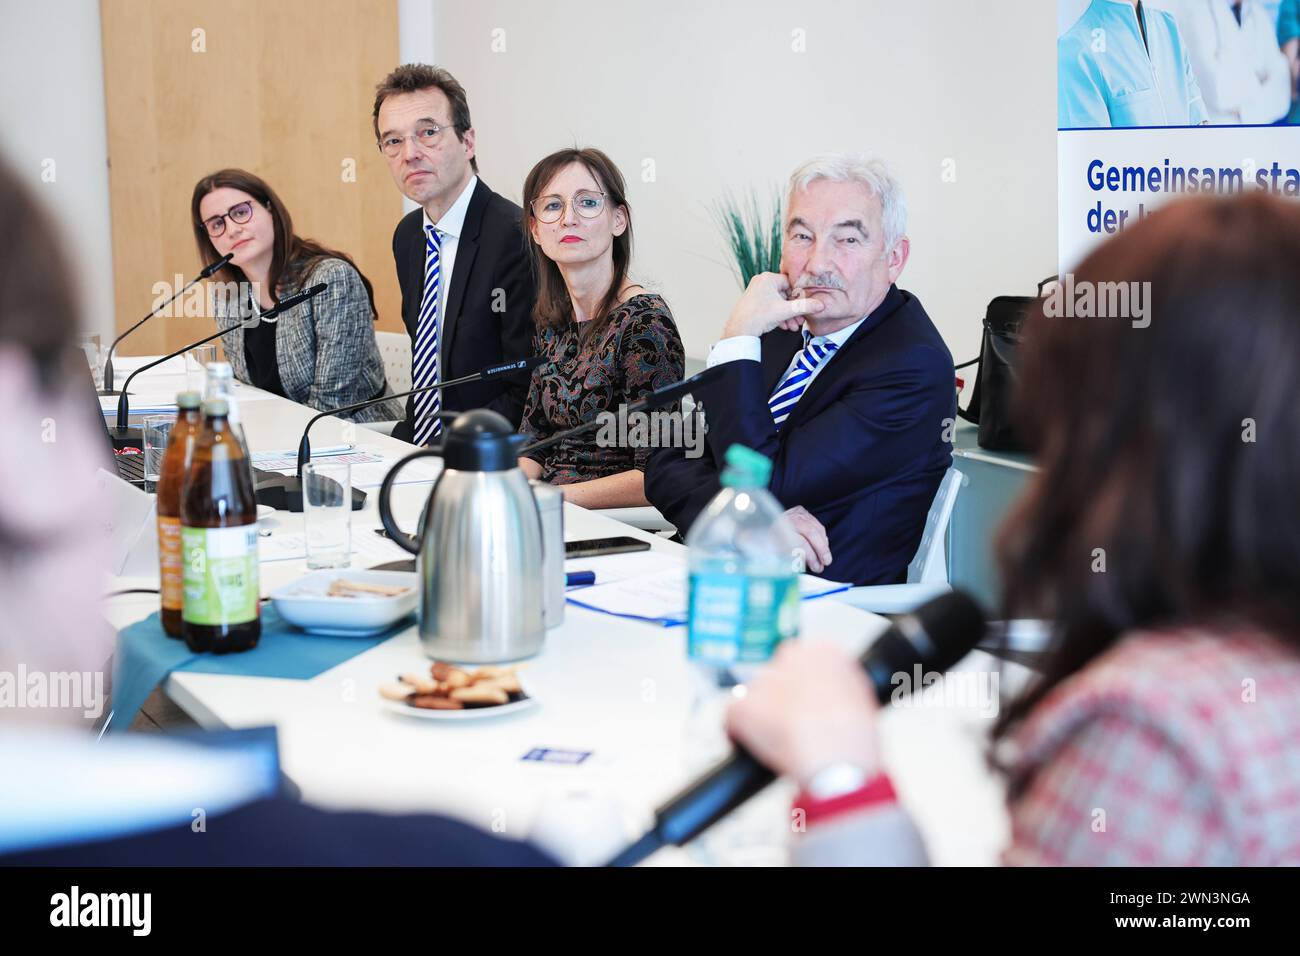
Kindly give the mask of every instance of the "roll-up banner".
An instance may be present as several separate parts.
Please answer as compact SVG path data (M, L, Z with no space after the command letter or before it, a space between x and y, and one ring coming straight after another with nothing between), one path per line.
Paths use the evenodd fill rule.
M1131 225L1169 199L1190 194L1237 194L1265 190L1286 197L1300 197L1300 103L1296 92L1300 71L1300 0L1058 0L1058 85L1059 265L1065 276L1097 243Z

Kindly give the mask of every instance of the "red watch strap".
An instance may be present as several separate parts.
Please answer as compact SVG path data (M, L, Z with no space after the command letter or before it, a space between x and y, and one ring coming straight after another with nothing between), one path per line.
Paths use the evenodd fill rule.
M848 812L860 810L877 804L897 802L897 795L888 776L882 773L878 775L858 789L829 799L819 800L801 791L795 799L794 808L803 810L805 822L809 824Z

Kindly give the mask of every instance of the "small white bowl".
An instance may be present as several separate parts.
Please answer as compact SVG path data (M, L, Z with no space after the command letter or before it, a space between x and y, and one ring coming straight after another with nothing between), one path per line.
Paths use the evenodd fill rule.
M288 623L313 633L334 636L368 636L385 630L413 612L419 602L418 577L414 572L380 571L348 568L317 570L276 590L270 596L277 611ZM361 583L408 587L407 591L391 597L379 595L360 595L352 597L330 596L326 593L331 583L340 578Z

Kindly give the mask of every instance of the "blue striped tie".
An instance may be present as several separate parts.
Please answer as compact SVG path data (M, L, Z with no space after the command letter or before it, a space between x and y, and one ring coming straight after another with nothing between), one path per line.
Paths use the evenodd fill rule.
M814 371L838 347L835 343L814 344L808 331L804 330L805 347L800 353L791 369L778 384L769 400L769 408L778 429L788 417L808 386Z
M440 249L438 233L432 225L428 224L424 281L413 360L413 387L418 388L437 383L439 379L438 302L440 287ZM441 435L441 422L437 415L441 410L441 390L434 389L414 396L414 443L422 447Z

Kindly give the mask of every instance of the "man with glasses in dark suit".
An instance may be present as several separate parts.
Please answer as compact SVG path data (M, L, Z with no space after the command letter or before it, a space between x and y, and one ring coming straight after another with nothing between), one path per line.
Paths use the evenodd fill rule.
M402 297L402 317L412 342L412 386L417 388L476 372L486 366L532 355L534 287L522 242L520 207L492 191L477 175L476 142L464 88L448 71L419 63L397 67L377 88L373 113L374 133L399 191L422 207L405 215L394 233L393 250ZM394 430L394 436L423 446L438 440L441 433L438 412L484 407L497 411L518 428L528 387L527 378L505 378L428 392L408 400L406 420Z

